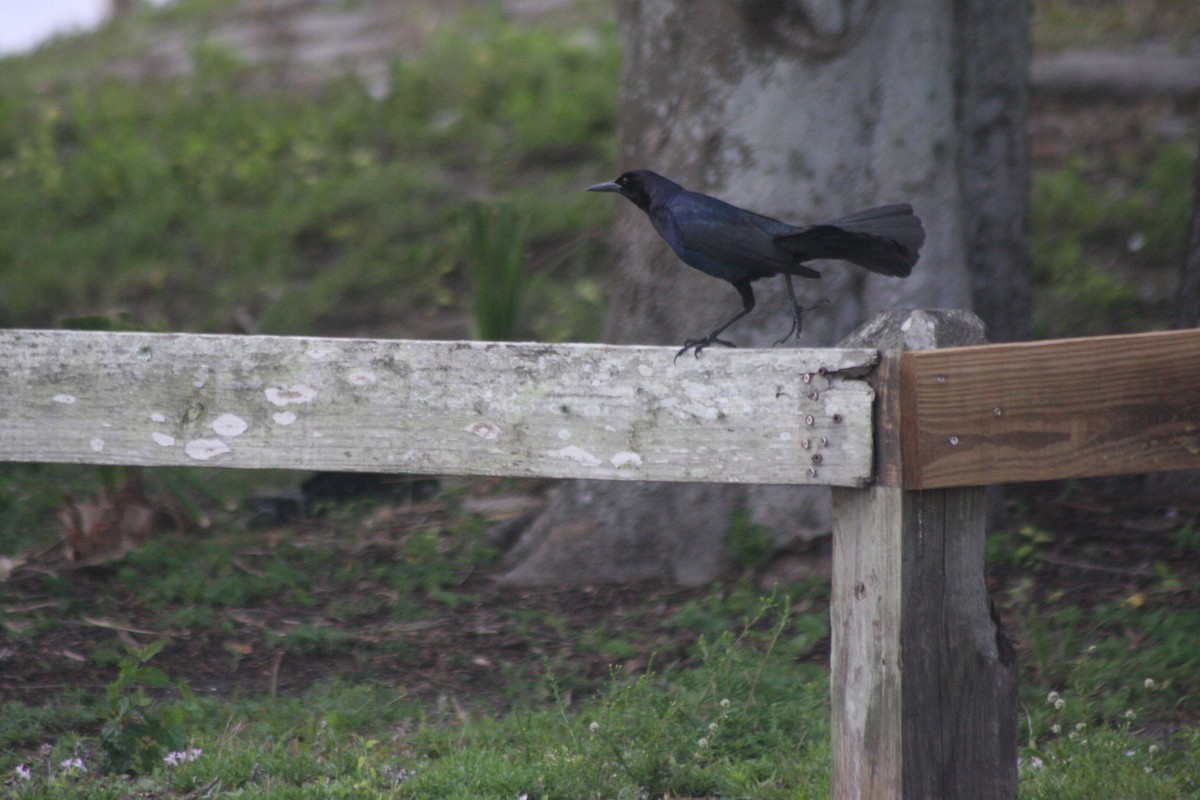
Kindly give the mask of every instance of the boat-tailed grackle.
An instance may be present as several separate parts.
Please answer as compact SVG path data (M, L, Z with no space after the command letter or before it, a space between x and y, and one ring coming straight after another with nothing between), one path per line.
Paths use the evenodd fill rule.
M841 259L886 276L904 277L910 274L925 238L921 223L908 204L887 205L865 210L828 222L807 226L795 226L737 207L710 196L693 192L650 170L639 170L623 173L616 180L591 186L586 191L619 192L648 215L655 229L683 262L710 275L730 282L741 296L744 308L703 338L686 340L675 358L691 349L698 358L701 350L713 344L736 346L718 336L756 306L751 283L757 279L783 274L794 314L791 329L776 345L801 334L803 308L796 299L791 277L819 278L821 274L804 263L816 259Z

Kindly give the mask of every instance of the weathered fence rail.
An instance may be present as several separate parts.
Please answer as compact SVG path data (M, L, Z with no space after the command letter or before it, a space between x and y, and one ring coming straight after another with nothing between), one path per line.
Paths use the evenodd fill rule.
M881 314L835 349L707 350L701 359L674 359L674 348L0 330L0 460L103 464L176 465L745 483L819 484L834 487L834 567L832 602L833 795L837 799L1016 797L1016 659L988 605L984 580L984 489L990 483L1200 467L1200 331L988 346L978 321L963 312L919 312Z
M1159 471L1195 467L1200 456L1200 330L1183 330L906 353L902 360L904 483L907 489L930 488Z
M879 358L873 349L713 352L709 358L673 360L672 348L460 342L437 342L27 330L0 331L0 458L5 460L162 466L175 465L667 481L845 485L864 485L871 479L871 389L863 379Z

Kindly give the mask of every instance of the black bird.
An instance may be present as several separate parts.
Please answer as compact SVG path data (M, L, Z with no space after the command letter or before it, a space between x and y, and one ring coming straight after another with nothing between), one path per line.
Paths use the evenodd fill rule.
M841 259L886 276L904 277L910 274L925 238L921 222L907 203L870 208L830 222L808 226L795 226L734 206L713 197L691 191L652 171L638 170L622 174L616 180L591 186L586 191L619 192L648 214L653 226L683 262L710 275L730 282L741 296L744 308L702 339L687 339L676 357L692 349L697 357L702 349L714 344L736 346L718 335L756 306L751 282L782 273L792 303L793 319L790 331L776 345L800 334L803 308L798 303L791 280L793 275L816 279L821 273L803 264L814 259Z

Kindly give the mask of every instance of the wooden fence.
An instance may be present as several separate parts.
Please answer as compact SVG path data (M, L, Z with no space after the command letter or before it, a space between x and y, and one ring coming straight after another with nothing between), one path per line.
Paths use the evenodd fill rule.
M1200 467L1200 330L985 346L979 321L962 311L882 314L833 349L707 350L702 357L673 360L675 348L0 330L0 460L157 466L168 465L832 486L834 501L832 632L833 797L837 798L1016 798L1016 658L987 601L984 579L984 488L993 483Z

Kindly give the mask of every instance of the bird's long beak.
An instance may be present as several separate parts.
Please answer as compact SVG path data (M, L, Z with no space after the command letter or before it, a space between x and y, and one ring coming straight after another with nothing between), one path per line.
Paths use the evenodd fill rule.
M621 186L614 181L610 181L590 186L585 190L589 192L612 192L621 193Z

